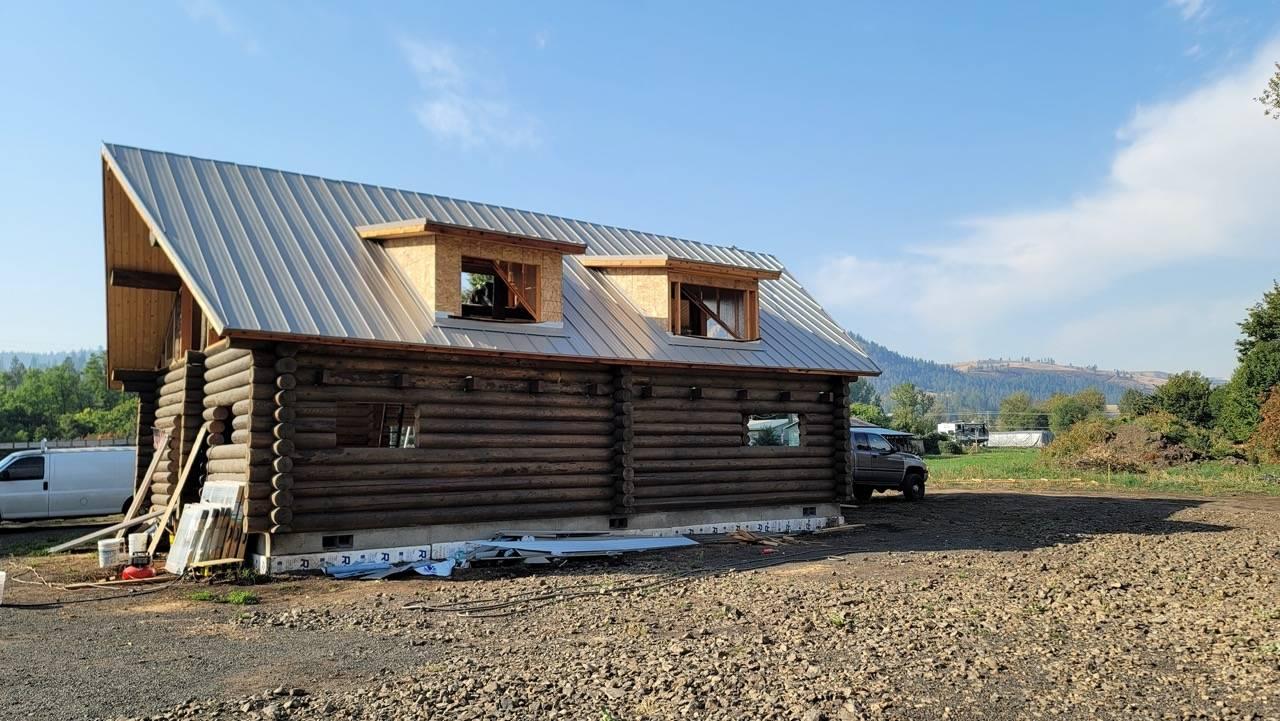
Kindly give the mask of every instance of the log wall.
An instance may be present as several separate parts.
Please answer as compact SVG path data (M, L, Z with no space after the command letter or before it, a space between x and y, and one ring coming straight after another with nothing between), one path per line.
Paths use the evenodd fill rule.
M290 361L278 357L274 349L226 346L208 356L205 364L203 417L210 427L210 446L206 467L208 480L240 482L247 487L247 513L250 531L288 532L290 468L292 448L277 443L278 439L289 434L291 429L277 421L288 414L280 408L289 401L276 387L287 374L279 373L278 367L289 368Z
M847 379L835 377L669 370L434 353L400 352L304 344L235 346L213 347L203 361L200 410L189 423L210 422L207 479L242 481L247 487L250 532L333 532L376 528L585 515L623 516L656 511L830 503L848 494ZM801 447L746 447L748 413L799 413L803 426ZM404 405L406 424L414 428L414 447L370 447L368 403ZM179 380L171 371L160 385Z
M201 423L201 407L203 395L203 353L192 351L170 364L167 371L157 375L153 426L168 433L168 441L157 452L162 456L152 477L151 494L151 506L153 510L167 505L185 462L190 452ZM150 445L140 433L139 456L143 445Z
M835 418L845 406L834 405L842 379L802 376L717 373L638 369L634 373L634 512L739 506L831 503L844 493L845 480L836 461L848 445L847 421L842 435ZM747 447L746 416L753 413L797 413L801 420L801 446Z
M296 403L291 527L300 532L611 513L615 504L615 373L607 367L513 360L467 358L442 354L372 352L304 345L297 350L294 395ZM357 403L406 404L406 418L416 418L416 448L339 447L339 414L360 413Z

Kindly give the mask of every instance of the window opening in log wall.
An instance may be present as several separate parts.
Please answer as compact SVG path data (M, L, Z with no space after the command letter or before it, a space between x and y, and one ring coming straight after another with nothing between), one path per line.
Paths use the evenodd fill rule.
M538 266L507 261L463 257L461 263L462 317L513 322L534 322L538 320L539 297Z
M803 425L798 414L750 414L745 416L747 431L747 446L782 446L799 447L803 441Z
M755 291L724 288L676 282L671 287L673 304L672 323L672 332L678 335L733 340L753 340L758 338Z
M338 403L337 408L337 446L345 447L416 448L417 411L415 406L403 404L361 403Z

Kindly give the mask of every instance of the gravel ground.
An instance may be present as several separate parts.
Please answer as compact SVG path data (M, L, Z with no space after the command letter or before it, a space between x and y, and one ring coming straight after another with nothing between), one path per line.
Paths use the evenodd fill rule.
M0 608L0 654L7 678L0 688L0 718L329 719L798 719L1280 719L1280 499L1182 499L946 491L915 505L884 496L848 512L848 530L805 537L766 553L760 545L720 544L630 557L622 565L578 564L559 569L474 571L458 578L362 582L304 578L260 586L261 605L240 607L188 600L194 583L130 597L45 610ZM0 560L14 574L27 562L57 581L87 573L87 557ZM527 598L481 617L403 608L407 604L439 605L513 599ZM38 585L11 585L7 601L29 603L72 595ZM767 568L712 575L712 569L776 562Z

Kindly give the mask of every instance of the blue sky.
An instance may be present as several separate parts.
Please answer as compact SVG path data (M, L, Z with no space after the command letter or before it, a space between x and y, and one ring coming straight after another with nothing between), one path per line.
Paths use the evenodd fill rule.
M939 360L1028 355L1121 368L1231 372L1235 323L1277 275L1280 130L1252 101L1280 53L1280 3L1183 0L1179 2L786 4L702 3L252 3L192 0L178 3L6 4L1 9L0 204L8 292L0 295L0 349L52 350L101 344L104 338L99 146L102 140L434 192L779 254L846 327L907 353Z

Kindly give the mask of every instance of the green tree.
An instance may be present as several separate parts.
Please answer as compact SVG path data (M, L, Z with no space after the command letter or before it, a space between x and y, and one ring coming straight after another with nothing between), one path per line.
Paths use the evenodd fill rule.
M1156 401L1154 396L1133 388L1129 388L1121 395L1118 405L1120 413L1123 417L1131 419L1147 414L1156 409Z
M854 381L849 383L849 393L850 403L864 404L876 406L878 408L882 407L881 400L874 388L868 380L864 378L859 378Z
M850 415L873 425L881 427L886 427L889 422L889 418L879 406L866 403L850 403Z
M1265 340L1254 343L1244 355L1223 392L1217 422L1218 427L1232 440L1242 443L1252 435L1260 419L1260 409L1265 393L1280 382L1280 341Z
M891 388L889 400L892 428L922 435L933 430L928 417L935 405L935 398L911 383L903 383Z
M1000 403L996 424L997 429L1004 430L1043 429L1047 424L1047 417L1044 411L1032 398L1028 392L1016 392L1005 397Z
M1101 417L1105 404L1105 398L1095 389L1086 389L1078 393L1070 395L1064 394L1055 394L1046 401L1045 406L1048 416L1050 429L1056 434L1065 432L1078 422L1091 418Z
M1198 426L1208 426L1212 420L1212 413L1210 401L1212 386L1209 380L1200 373L1193 371L1186 371L1172 376L1155 391L1155 402L1159 408L1190 424Z
M1244 321L1239 324L1242 336L1236 343L1239 361L1243 362L1248 353L1259 343L1271 341L1280 341L1280 283L1273 282L1272 289L1264 293L1262 300L1250 308Z

